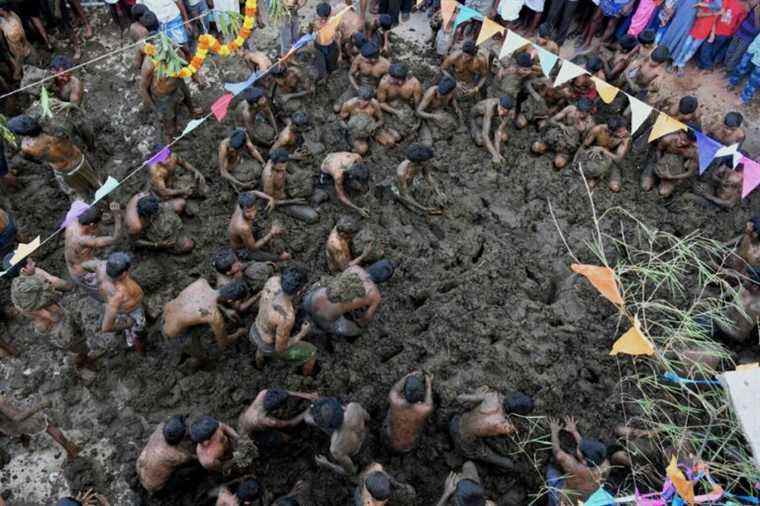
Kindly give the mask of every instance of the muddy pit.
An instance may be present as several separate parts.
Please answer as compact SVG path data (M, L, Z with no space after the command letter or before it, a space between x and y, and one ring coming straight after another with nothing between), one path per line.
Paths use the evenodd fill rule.
M134 275L145 290L150 326L146 356L127 351L123 343L101 360L96 379L88 386L75 376L67 358L35 335L24 320L5 324L1 332L19 348L20 356L0 362L2 392L29 403L51 399L50 416L83 450L72 464L46 435L36 436L25 446L18 440L4 439L0 489L13 506L47 504L64 494L93 486L117 505L213 505L206 493L222 480L201 472L189 477L182 492L149 497L142 491L134 471L135 459L156 425L175 413L194 419L208 413L232 425L260 389L277 386L360 402L371 415L371 432L357 461L361 468L376 459L399 480L415 485L419 506L436 502L448 472L464 462L452 447L447 428L451 415L462 412L455 395L486 385L503 391L520 390L537 398L536 415L575 415L584 434L610 440L612 427L623 420L617 404L617 364L606 354L617 332L615 312L567 269L570 261L548 209L549 200L568 242L587 262L593 259L583 244L592 237L590 212L582 180L574 171L554 172L549 158L528 155L533 132L514 132L503 167L491 165L490 156L461 134L435 144L435 175L448 196L449 205L444 216L423 217L393 202L385 183L403 157L405 143L387 151L374 146L367 160L372 172L373 190L353 201L371 211L364 224L382 244L386 256L398 262L395 276L381 288L384 298L378 314L366 334L351 343L321 335L309 339L319 347L320 373L311 379L271 366L260 372L254 366L254 350L246 339L222 352L207 338L211 361L204 370L193 372L178 364L176 353L160 338L158 319L161 307L200 275L213 280L210 253L227 243L226 227L237 197L233 189L217 177L216 146L235 124L232 113L221 126L212 119L176 146L175 152L205 172L212 190L208 199L198 201L199 215L184 222L197 247L186 257L135 251ZM82 73L87 84L87 106L98 131L97 166L101 174L122 178L144 158L159 137L156 120L140 112L136 88L128 83L125 58L95 64ZM736 235L759 204L755 195L733 212L699 206L684 198L685 186L668 202L638 188L640 153L624 161L624 190L612 195L604 185L593 194L599 211L621 205L649 224L679 235L698 228L724 241ZM351 487L346 481L316 467L313 456L328 452L328 437L304 426L295 431L287 452L254 459L250 468L275 497L285 494L298 479L311 480L316 505L349 504ZM414 368L434 374L435 410L415 451L403 456L391 454L379 438L390 386ZM28 238L53 231L69 206L46 169L16 159L24 189L9 196L11 207ZM347 212L333 196L319 207L320 222L308 227L282 214L261 215L263 229L276 219L287 227L287 234L271 248L276 252L286 244L295 260L308 268L313 283L327 272L323 243L339 215ZM493 443L516 458L519 470L510 474L479 464L488 494L500 505L525 505L541 487L541 478L532 462L509 441ZM309 102L316 128L329 152L348 149L329 106L348 84L344 68ZM211 87L200 92L193 84L194 99L206 109L221 93L221 82L242 79L247 73L235 59L205 67ZM429 46L405 44L403 58L427 87L433 76ZM100 309L77 293L64 298L65 309L83 319L88 330L97 324ZM66 274L60 236L35 255L39 264L53 274ZM114 194L123 205L147 181L142 171ZM85 54L103 53L116 37L109 26ZM543 446L527 446L541 465L549 457ZM300 165L317 173L321 158ZM274 41L273 35L257 33L257 41ZM7 303L7 282L0 296Z

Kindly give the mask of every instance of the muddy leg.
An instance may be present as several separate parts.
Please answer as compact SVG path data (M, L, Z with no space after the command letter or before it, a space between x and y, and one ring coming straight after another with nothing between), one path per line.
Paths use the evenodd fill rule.
M546 153L548 149L548 146L544 143L540 141L535 141L531 146L531 152L537 155L542 155Z
M647 163L642 173L641 180L641 187L645 192L651 191L654 186L655 182L654 167L653 163Z
M611 191L616 193L620 191L621 185L621 172L619 167L617 163L613 162L610 168L609 182L608 184Z
M424 121L420 127L419 135L420 143L426 146L431 147L433 146L432 132L427 124Z
M303 375L307 377L309 377L313 375L317 360L316 355L303 365Z
M525 128L528 124L528 122L526 118L523 114L519 114L521 115L518 115L514 122L514 124L517 129L521 129Z
M658 193L661 197L665 198L670 197L675 189L676 185L674 181L667 179L661 179Z
M352 139L353 151L358 154L363 156L368 152L369 148L369 144L367 140L361 139Z
M568 156L564 154L558 153L555 157L553 162L554 166L557 170L560 170L567 166L567 165L569 161L569 157Z
M59 444L67 453L68 458L72 460L76 458L79 452L79 448L75 444L68 440L60 430L52 424L48 424L46 431L52 438L55 442Z

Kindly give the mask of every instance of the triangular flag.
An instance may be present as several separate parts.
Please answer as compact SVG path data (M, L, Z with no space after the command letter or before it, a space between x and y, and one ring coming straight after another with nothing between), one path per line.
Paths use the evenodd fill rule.
M529 44L529 40L526 39L511 30L507 30L507 34L505 38L499 55L499 60L503 59L508 56L515 51L528 44Z
M630 95L626 94L629 100L631 111L631 135L635 134L641 126L648 118L653 108L640 100Z
M563 60L560 70L556 78L554 85L556 87L561 85L583 74L588 74L588 72L583 68L575 64L568 60Z
M443 27L445 29L454 13L458 3L453 0L442 0L441 5L441 12Z
M640 323L637 316L634 319L634 325L615 342L609 354L614 355L621 353L631 355L654 355L654 348L650 341L644 336L640 329Z
M679 130L684 130L688 127L683 123L664 113L660 112L649 136L648 142L652 142L661 137Z
M615 506L615 500L613 496L608 492L602 488L600 488L585 501L585 506Z
M741 162L744 156L738 149L734 152L732 156L732 167L735 169Z
M736 143L729 146L721 146L718 150L715 155L717 157L732 156L738 149L739 145L740 144Z
M623 300L618 288L614 275L614 271L608 267L580 264L571 264L571 270L586 277L588 280L600 293L604 297L614 304L619 305L623 305Z
M71 222L75 220L88 209L91 207L88 204L80 200L75 200L71 205L69 210L66 215L59 229L65 229Z
M224 88L227 91L231 93L235 96L239 95L241 93L259 79L262 74L257 71L252 73L245 81L236 83L225 83Z
M180 136L180 137L184 137L186 135L191 132L199 126L204 123L207 118L205 116L204 118L196 119L192 119L187 125Z
M10 261L11 266L14 266L28 256L37 249L39 248L41 243L40 236L37 236L34 240L27 244L23 243L19 243L16 250L13 255Z
M469 8L465 6L461 6L459 10L458 14L455 20L454 27L458 26L462 23L466 22L472 19L483 19L483 17L480 13L473 9Z
M308 44L315 39L315 33L312 33L304 35L295 42L290 50L298 50Z
M534 47L536 48L539 59L540 65L545 76L549 79L550 74L554 67L559 57L553 53L534 43Z
M760 367L760 363L756 362L752 363L750 363L737 365L735 370L737 371L754 369Z
M682 471L678 468L676 456L672 456L669 464L666 470L666 475L672 482L679 496L689 504L694 504L695 497L694 488L694 483L686 479Z
M234 96L230 93L226 93L217 99L211 106L211 110L218 122L220 122L226 117L229 105Z
M497 33L504 33L505 28L490 19L486 17L483 21L476 43L476 46L480 46L480 45L488 40L492 37Z
M596 77L591 77L596 87L598 93L600 97L604 103L609 104L614 100L617 94L620 90L616 87Z
M743 175L742 198L746 198L760 183L760 165L755 161L743 156L741 162L743 165Z
M695 130L699 164L699 174L702 175L714 159L717 152L721 147L721 144L699 131Z
M97 189L95 193L95 197L91 205L92 207L112 192L120 185L120 182L111 176L109 176L106 181L101 187Z
M417 0L416 5L418 9L422 4L423 4L425 0Z
M151 157L146 163L146 165L154 165L163 162L168 159L171 155L171 150L167 147L165 147Z

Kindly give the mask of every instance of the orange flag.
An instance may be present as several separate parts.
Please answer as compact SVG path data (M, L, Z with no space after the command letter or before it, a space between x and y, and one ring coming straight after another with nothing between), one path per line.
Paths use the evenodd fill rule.
M694 483L686 479L682 471L678 467L676 457L672 455L670 463L666 470L666 473L668 477L672 482L679 496L690 505L696 504L695 503Z
M632 327L614 343L609 355L616 355L620 353L631 355L654 355L654 348L650 341L644 336L640 329L640 323L637 317L634 317L634 326Z
M604 297L614 304L619 305L623 305L623 300L617 285L614 275L614 271L608 267L588 265L584 264L571 264L571 270L586 277L589 281L600 293Z
M454 13L458 4L458 3L453 0L442 0L441 5L441 12L443 25L444 29L448 24Z
M504 33L505 28L490 19L486 17L483 22L476 42L476 46L480 46L480 45L488 40L492 37L497 33Z
M681 122L664 113L661 112L652 128L648 141L651 142L665 135L680 130L684 130L688 127Z
M606 104L610 104L614 99L619 91L617 87L613 86L606 82L596 77L591 77L595 85L600 97Z

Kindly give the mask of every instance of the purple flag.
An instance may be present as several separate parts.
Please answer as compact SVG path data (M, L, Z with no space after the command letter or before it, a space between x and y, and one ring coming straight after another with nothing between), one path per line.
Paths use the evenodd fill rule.
M719 143L708 136L699 131L695 130L698 151L699 165L699 174L702 175L711 163L719 149L723 146Z
M146 163L148 165L154 165L163 162L168 159L171 155L171 151L168 147L164 147L158 152L149 159Z
M64 230L72 221L76 219L88 209L91 207L88 204L80 200L75 200L72 204L63 221L59 228Z

